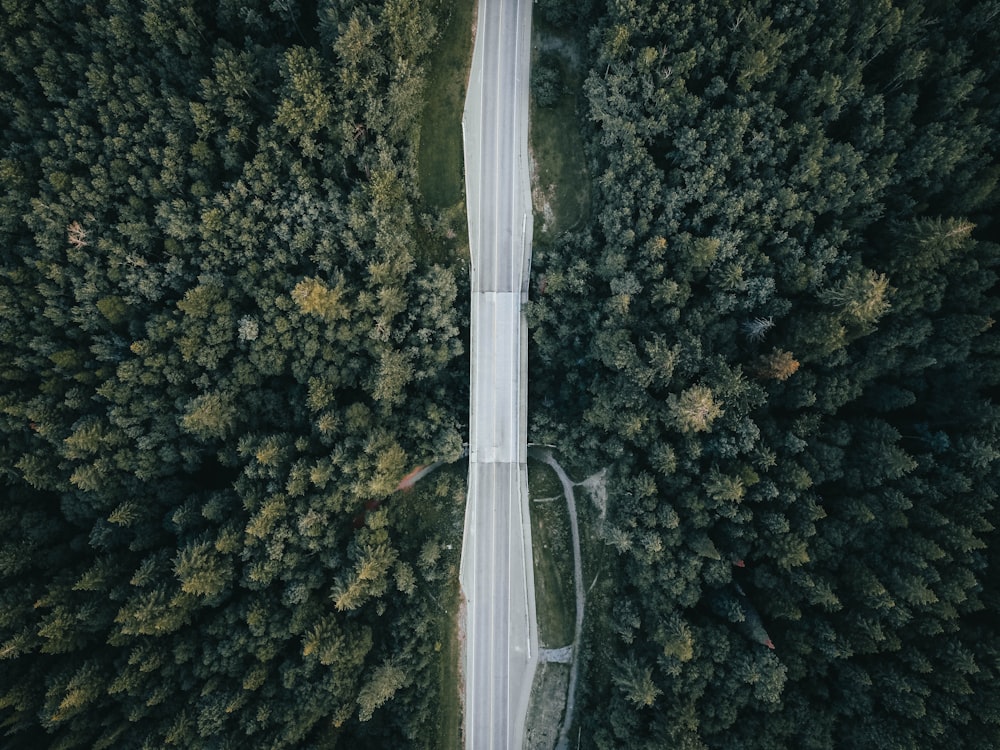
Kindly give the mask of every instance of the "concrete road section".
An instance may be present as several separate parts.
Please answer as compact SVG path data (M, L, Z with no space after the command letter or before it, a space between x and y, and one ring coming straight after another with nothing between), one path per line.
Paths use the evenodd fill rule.
M462 555L461 582L466 603L465 684L465 747L469 750L520 750L523 744L525 715L538 654L526 471L526 326L522 311L527 295L532 225L527 152L530 0L480 0L473 62L463 122L472 277L470 448L469 490Z

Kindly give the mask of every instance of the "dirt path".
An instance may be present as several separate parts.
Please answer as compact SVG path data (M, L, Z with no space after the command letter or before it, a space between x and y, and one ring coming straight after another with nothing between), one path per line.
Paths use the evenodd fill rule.
M575 599L576 603L576 612L570 671L566 699L566 710L555 750L569 750L569 739L568 734L573 722L576 686L578 677L579 665L578 653L582 640L585 594L583 583L579 528L577 515L573 482L549 450L537 450L537 457L552 468L561 482L566 500L570 525L573 554Z

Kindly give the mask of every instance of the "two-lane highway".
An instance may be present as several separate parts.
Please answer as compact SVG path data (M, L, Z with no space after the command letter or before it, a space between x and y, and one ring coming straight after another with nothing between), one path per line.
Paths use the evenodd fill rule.
M465 683L465 747L469 750L519 750L523 744L525 716L538 653L526 474L526 324L521 310L527 296L532 224L527 153L529 49L531 0L480 0L475 47L463 123L472 278L470 445L469 489L460 575L466 604Z

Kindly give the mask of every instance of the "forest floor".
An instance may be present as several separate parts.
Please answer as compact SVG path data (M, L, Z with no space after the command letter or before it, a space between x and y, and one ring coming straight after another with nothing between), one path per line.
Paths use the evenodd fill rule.
M536 231L542 239L551 238L578 225L588 217L590 205L589 177L578 118L578 110L582 103L583 72L580 51L583 40L565 31L554 28L536 16L533 20L532 39L532 66L540 55L545 54L558 61L563 93L553 107L538 107L532 100L530 142L532 178L532 201L534 206Z

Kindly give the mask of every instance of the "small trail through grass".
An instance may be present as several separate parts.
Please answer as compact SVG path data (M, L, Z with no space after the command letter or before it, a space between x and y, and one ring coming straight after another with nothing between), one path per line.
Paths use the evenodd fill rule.
M580 660L579 656L582 643L586 593L584 584L580 533L574 488L579 485L586 487L589 492L594 493L604 474L598 474L582 483L574 483L549 449L533 447L528 450L530 457L550 467L558 479L566 505L569 522L573 564L573 590L575 606L572 641L565 647L543 649L540 655L540 662L552 665L568 665L569 672L565 690L565 708L555 746L556 750L569 750L569 732L574 722L574 707ZM547 495L554 489L546 482L540 490Z
M574 589L576 604L573 644L574 652L579 650L582 640L585 599L579 529L574 490L574 484L550 451L546 451L539 457L553 469L561 482L566 499L570 525L573 555L574 581ZM559 737L555 750L569 750L569 738L568 734L573 722L576 687L580 661L575 652L570 662L570 670L566 701L566 708Z

